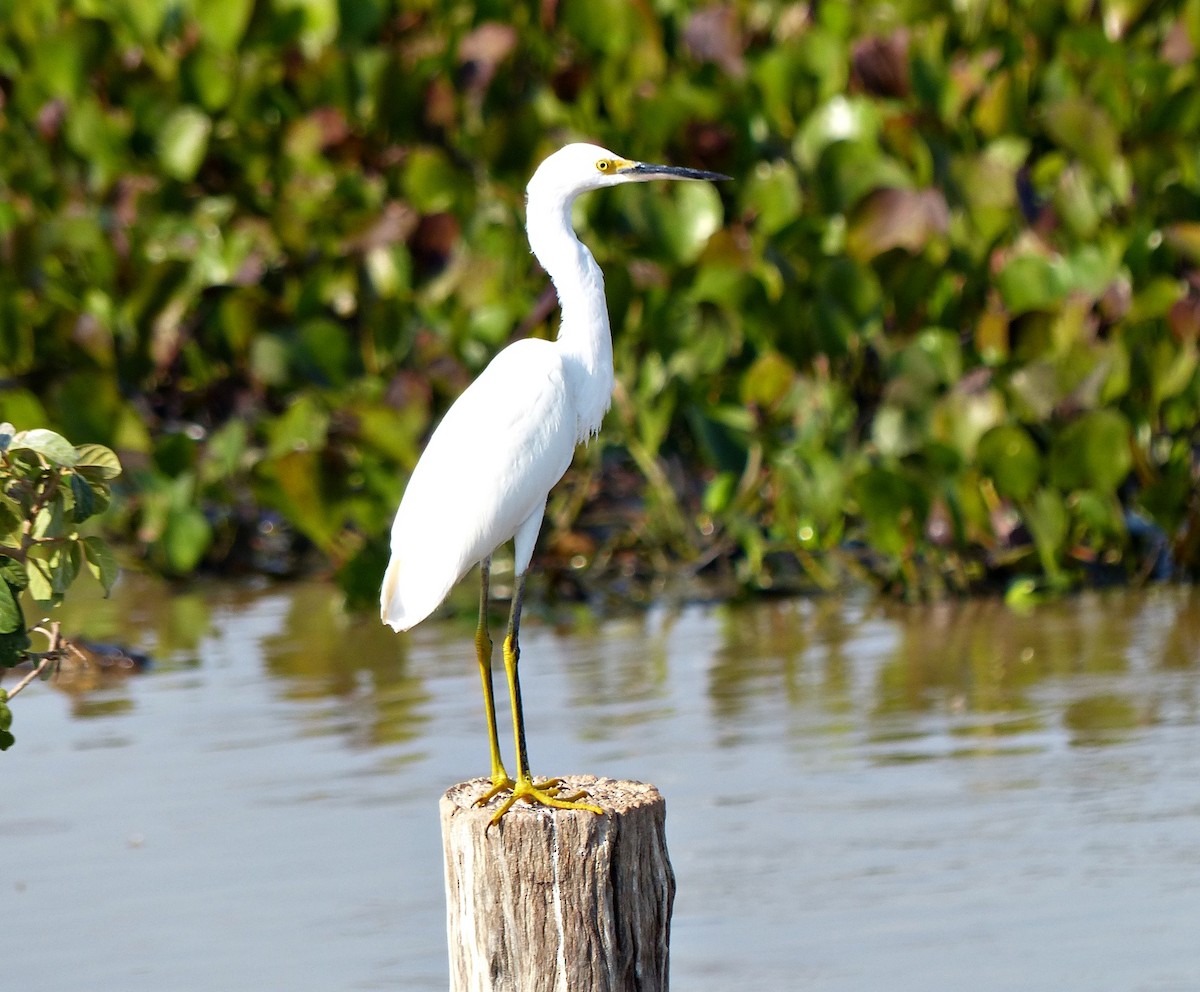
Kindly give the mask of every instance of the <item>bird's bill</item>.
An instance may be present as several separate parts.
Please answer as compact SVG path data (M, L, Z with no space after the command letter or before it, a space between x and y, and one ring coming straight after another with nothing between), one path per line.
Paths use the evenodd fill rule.
M658 179L683 180L722 181L731 179L731 177L720 173L681 167L637 162L629 162L618 170L618 174L635 181L648 181Z

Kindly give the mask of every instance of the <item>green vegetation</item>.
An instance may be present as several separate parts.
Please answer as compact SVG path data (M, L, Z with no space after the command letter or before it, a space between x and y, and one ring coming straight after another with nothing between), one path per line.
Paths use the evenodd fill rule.
M590 138L629 156L714 168L737 177L721 188L627 189L580 202L579 228L606 270L620 384L605 430L552 498L544 547L547 558L626 575L680 565L729 575L745 588L835 583L850 567L909 597L1003 585L1016 597L1105 577L1137 578L1167 562L1189 574L1200 564L1200 504L1195 497L1200 319L1200 2L796 4L597 0L522 3L364 0L0 0L0 417L115 448L129 470L107 523L170 575L208 565L292 570L294 532L336 566L348 589L369 596L381 571L389 518L431 423L493 353L514 336L554 332L546 281L529 259L522 227L522 187L537 161L565 139Z
M120 465L113 451L93 443L75 447L58 434L43 428L16 432L10 423L0 424L0 676L20 663L31 662L33 671L10 691L0 689L0 750L6 750L15 741L11 732L12 714L7 702L37 676L51 676L72 645L60 635L58 623L46 621L29 628L22 607L23 592L41 607L56 607L85 566L108 592L117 577L116 561L102 538L81 535L77 527L110 505L110 482L120 474ZM47 639L45 651L32 651L34 632Z

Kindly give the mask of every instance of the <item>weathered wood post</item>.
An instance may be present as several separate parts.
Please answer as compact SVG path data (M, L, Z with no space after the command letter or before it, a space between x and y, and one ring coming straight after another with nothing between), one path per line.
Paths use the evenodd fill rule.
M472 805L490 786L488 779L476 779L450 788L440 802L446 878L451 992L665 992L668 988L668 943L675 882L665 843L665 801L652 784L572 775L563 779L564 792L582 789L607 813L602 817L588 811L560 810L517 803L495 827L487 828L493 810Z

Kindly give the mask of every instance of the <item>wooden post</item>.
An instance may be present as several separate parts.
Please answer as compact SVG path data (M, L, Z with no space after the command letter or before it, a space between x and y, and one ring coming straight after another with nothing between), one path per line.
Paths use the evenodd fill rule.
M488 779L476 779L450 788L440 802L446 876L451 992L665 992L668 988L668 943L675 882L665 843L665 801L652 784L571 775L563 779L564 794L581 789L607 813L602 817L588 811L560 810L517 803L495 827L487 827L494 809L472 805L490 786Z

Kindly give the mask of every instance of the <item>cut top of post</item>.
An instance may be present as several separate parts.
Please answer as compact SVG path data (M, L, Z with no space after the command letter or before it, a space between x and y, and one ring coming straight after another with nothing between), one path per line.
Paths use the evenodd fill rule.
M663 799L657 788L649 783L584 775L573 775L560 778L560 790L563 796L582 791L586 793L586 801L599 806L608 814L620 815L641 807L663 803ZM445 794L445 799L460 811L477 813L486 822L504 797L502 793L483 806L475 806L476 801L492 787L488 778L476 778L451 787ZM585 811L553 810L547 807L517 802L501 821L501 825L514 816L544 816L572 817L597 819L596 814Z

